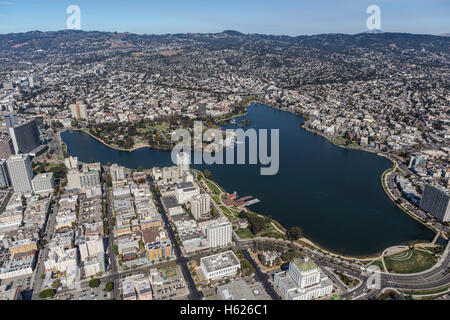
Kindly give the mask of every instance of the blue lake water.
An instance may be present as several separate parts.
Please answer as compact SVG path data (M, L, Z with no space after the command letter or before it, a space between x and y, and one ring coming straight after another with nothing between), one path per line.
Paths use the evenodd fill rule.
M251 195L260 199L260 203L250 206L251 210L265 215L269 215L286 227L297 225L301 227L305 236L325 248L342 254L358 256L379 253L387 247L415 240L430 240L435 236L433 232L408 216L393 204L383 190L380 179L383 172L393 165L389 160L371 153L355 150L344 149L336 146L324 138L309 132L301 128L302 118L290 113L278 110L264 105L255 104L248 107L248 115L235 119L238 123L244 119L250 120L251 124L244 128L267 129L280 129L280 165L278 174L271 176L260 176L260 165L193 165L192 167L200 170L209 169L212 173L212 178L228 192L237 191L240 196ZM173 165L169 152L147 148L140 149L130 152L111 149L82 131L68 131L61 134L63 141L67 144L69 153L86 162L93 159L102 163L116 163L131 168ZM236 125L230 124L224 128L231 128Z

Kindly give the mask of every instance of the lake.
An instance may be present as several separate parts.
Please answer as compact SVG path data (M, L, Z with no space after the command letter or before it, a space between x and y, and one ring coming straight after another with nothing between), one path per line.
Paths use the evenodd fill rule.
M260 104L254 104L248 107L248 115L236 118L237 124L246 118L252 123L244 128L267 129L280 129L280 165L278 174L271 176L260 176L260 165L245 164L241 165L193 165L192 167L203 171L208 168L212 173L212 178L228 192L237 191L240 196L252 195L262 201L248 208L253 211L270 216L286 227L297 225L301 227L305 236L319 245L332 251L346 255L359 256L368 255L380 252L389 246L402 244L415 240L431 241L434 235L432 231L413 219L396 207L385 193L381 184L381 174L393 165L389 160L372 153L341 148L322 137L307 131L300 127L303 119L291 113L279 110ZM142 167L148 168L174 165L171 161L170 152L147 148L143 148L130 152L111 149L82 131L66 131L60 135L68 147L68 152L85 162L94 159L104 164L109 162L132 168ZM233 128L237 125L229 124L223 128Z

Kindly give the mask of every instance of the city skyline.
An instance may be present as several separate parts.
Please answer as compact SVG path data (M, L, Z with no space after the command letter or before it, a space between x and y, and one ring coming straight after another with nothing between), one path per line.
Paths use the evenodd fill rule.
M450 5L447 1L437 0L424 2L400 0L394 1L348 0L341 2L326 0L319 3L307 0L293 1L283 1L282 5L276 1L268 0L256 2L252 0L243 2L234 0L224 3L208 2L201 0L186 2L174 0L162 4L154 1L135 0L132 5L115 1L52 1L36 1L10 0L0 2L0 34L34 31L54 31L66 29L66 22L70 14L66 13L68 6L77 5L81 9L81 30L90 31L125 32L141 34L192 33L214 33L232 29L245 33L271 34L295 36L328 33L336 33L355 34L368 31L366 21L370 15L366 11L369 6L376 5L380 7L381 15L381 30L388 32L400 32L439 35L449 33L450 23L447 18L450 11Z

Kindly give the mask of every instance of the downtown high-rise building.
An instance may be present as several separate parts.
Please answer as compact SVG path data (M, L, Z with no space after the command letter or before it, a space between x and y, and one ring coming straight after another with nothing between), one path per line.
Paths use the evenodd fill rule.
M189 173L190 169L190 157L189 153L183 152L178 152L176 156L176 162L178 167L179 175L181 176L185 173Z
M29 155L25 154L11 155L6 162L7 167L9 176L14 192L32 192L33 190L31 181L33 177L33 173L30 159Z
M210 247L213 248L222 248L227 246L231 244L232 238L232 225L229 220L225 217L221 217L219 218L199 223L199 227L200 227L205 235Z
M40 143L40 135L38 125L36 119L26 121L22 121L14 124L8 128L9 134L12 140L14 148L15 153L18 154L28 153L39 147Z
M430 214L440 221L446 222L450 221L450 194L445 188L440 186L436 186L426 185L424 191L419 207L424 211Z
M192 197L190 201L191 212L194 218L194 219L199 220L201 216L209 212L210 210L210 202L211 198L208 194L204 193L205 194L200 194Z

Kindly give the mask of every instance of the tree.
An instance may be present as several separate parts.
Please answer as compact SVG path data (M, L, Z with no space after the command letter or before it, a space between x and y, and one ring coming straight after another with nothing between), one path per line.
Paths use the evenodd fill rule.
M253 234L257 234L262 231L265 227L265 221L264 217L258 216L257 214L251 213L247 213L247 217L249 224L250 229Z
M55 294L54 289L49 289L51 288L43 290L39 294L39 298L41 299L50 298L48 297L53 297Z
M52 284L52 286L51 284L52 288L57 289L61 286L61 281L60 279L56 279Z
M281 255L281 259L285 261L292 261L296 256L296 254L294 250L289 250L287 251L282 253Z
M203 173L205 178L207 179L211 179L211 172L208 170L204 170L204 171Z
M105 288L107 292L111 292L112 291L114 287L114 283L112 282L107 282L105 286Z
M21 198L22 206L23 207L25 208L27 206L27 202L25 196L22 194Z
M88 285L89 285L90 288L97 288L100 284L100 280L98 278L94 278L90 280Z
M287 234L290 240L297 240L302 236L302 232L301 228L297 226L294 226L289 229L288 228Z
M106 176L106 182L109 188L110 187L112 186L112 177L110 173L109 172Z
M247 215L245 211L243 210L241 210L238 215L238 216L240 219L244 219L247 218Z

